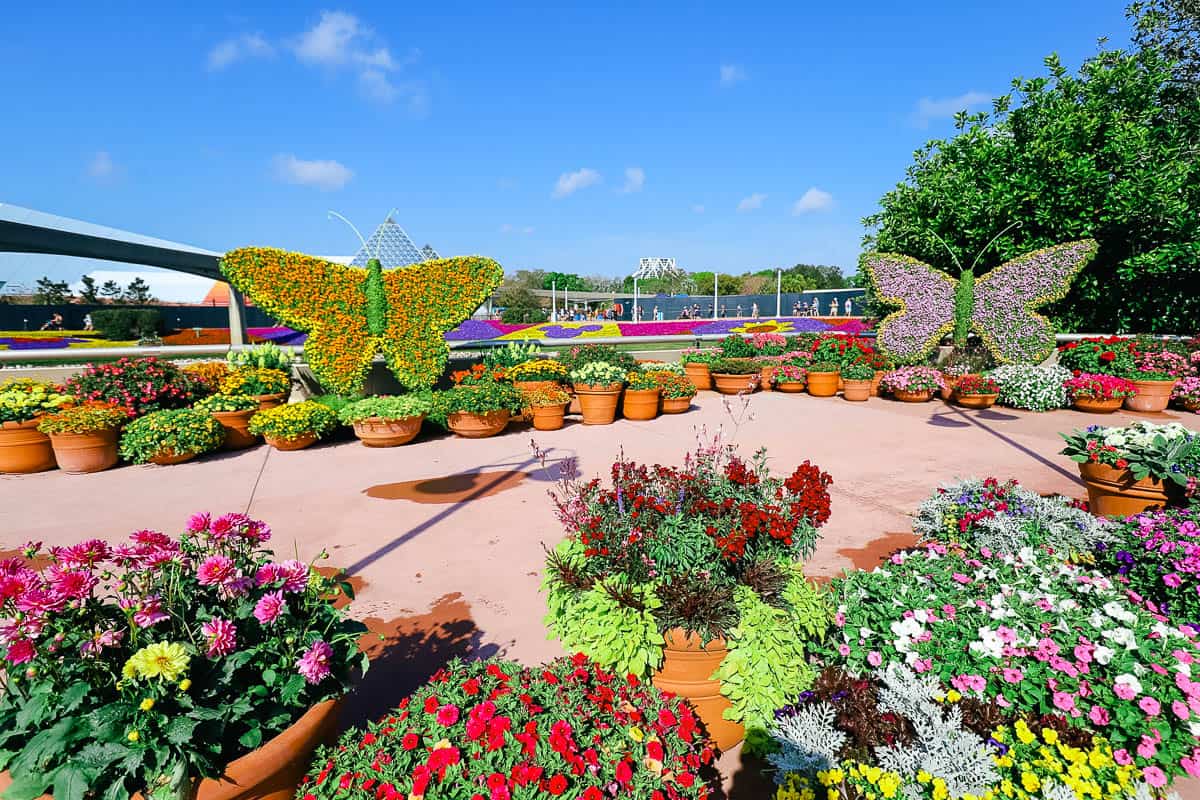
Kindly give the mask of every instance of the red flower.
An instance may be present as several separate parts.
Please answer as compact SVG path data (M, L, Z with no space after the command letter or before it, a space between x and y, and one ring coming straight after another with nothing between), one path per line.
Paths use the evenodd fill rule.
M1107 361L1111 361L1115 359L1115 354L1111 351L1105 351L1099 355L1100 360Z
M623 784L629 783L632 779L633 774L632 769L627 760L622 760L616 765L615 774L617 781Z
M568 788L568 780L564 775L558 774L552 777L547 784L546 789L551 795L557 796L562 794Z
M421 741L419 736L414 733L407 733L402 739L402 746L404 750L410 751L419 746Z
M431 696L424 702L424 711L429 714L434 714L438 709L440 705L436 696Z
M438 708L436 714L436 719L439 724L445 726L452 726L459 718L459 710L455 705L447 704Z

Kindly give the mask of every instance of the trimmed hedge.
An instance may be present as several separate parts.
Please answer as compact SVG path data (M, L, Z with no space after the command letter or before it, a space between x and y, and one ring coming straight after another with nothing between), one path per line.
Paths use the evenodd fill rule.
M108 340L126 340L161 334L164 326L162 312L155 309L125 308L96 310L92 315L94 327Z

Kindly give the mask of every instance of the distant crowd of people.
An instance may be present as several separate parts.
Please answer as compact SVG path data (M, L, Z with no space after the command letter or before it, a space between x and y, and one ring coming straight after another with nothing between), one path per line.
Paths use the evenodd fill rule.
M619 304L603 307L591 308L578 305L552 312L551 322L576 321L615 321L623 318L623 308ZM731 313L726 304L720 304L716 318L761 318L759 306L756 302L751 304L747 315L741 303L734 305ZM690 306L683 306L678 312L676 320L697 320L714 318L712 303L703 308L696 302ZM632 321L662 321L666 318L663 309L654 304L648 311L646 306L639 304L631 310ZM809 305L796 299L791 310L791 315L797 317L816 317L821 315L820 299L814 297ZM853 301L847 297L842 306L835 297L829 301L828 316L853 316Z

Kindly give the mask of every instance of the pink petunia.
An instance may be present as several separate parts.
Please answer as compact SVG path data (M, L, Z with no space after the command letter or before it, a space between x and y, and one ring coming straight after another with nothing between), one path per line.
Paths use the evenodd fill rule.
M1174 700L1171 705L1172 712L1181 720L1185 720L1189 718L1190 712L1187 704L1178 700Z
M844 644L839 645L838 650L839 654L843 657L847 657L851 654L851 649L848 644L842 643Z
M1002 677L1007 683L1014 684L1018 684L1023 680L1024 676L1023 672L1019 669L1015 668L1004 668L1002 672Z
M1098 726L1102 726L1107 725L1110 721L1110 716L1107 710L1100 706L1096 705L1090 709L1088 716L1092 723Z
M1139 707L1146 715L1151 717L1156 716L1160 713L1161 709L1159 701L1153 697L1146 695L1141 698L1138 703Z
M1113 756L1116 763L1120 765L1125 766L1132 764L1133 762L1132 756L1128 752L1128 751L1122 748L1114 751Z
M1162 769L1156 766L1151 766L1143 768L1142 773L1143 777L1149 785L1155 788L1160 788L1166 785L1166 776Z
M1073 695L1063 692L1053 692L1053 703L1055 707L1064 712L1070 712L1075 710L1075 699Z
M874 667L879 667L882 662L882 655L877 651L870 651L867 656L867 660L870 665Z

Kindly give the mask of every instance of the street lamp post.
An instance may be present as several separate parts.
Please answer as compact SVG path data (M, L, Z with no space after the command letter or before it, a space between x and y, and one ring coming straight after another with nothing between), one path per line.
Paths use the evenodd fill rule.
M777 267L777 304L776 317L781 316L781 280L782 270Z

